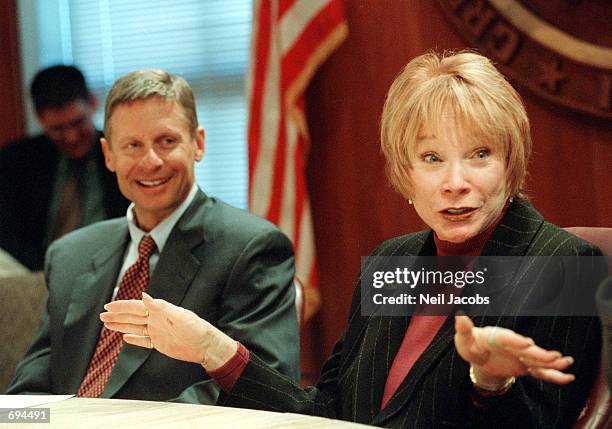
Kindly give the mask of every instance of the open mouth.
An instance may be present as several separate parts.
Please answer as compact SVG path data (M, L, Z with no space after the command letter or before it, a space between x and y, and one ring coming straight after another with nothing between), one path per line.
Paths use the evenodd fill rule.
M442 215L453 216L459 216L469 214L476 210L478 208L472 207L460 207L456 208L448 208L441 211Z
M145 187L156 187L162 185L166 183L170 180L171 177L161 179L157 180L138 180L137 183Z

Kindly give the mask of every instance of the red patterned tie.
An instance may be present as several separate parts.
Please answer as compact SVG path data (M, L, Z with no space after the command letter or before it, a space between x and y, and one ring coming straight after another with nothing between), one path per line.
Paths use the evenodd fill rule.
M121 333L110 331L104 328L102 332L85 376L76 395L80 397L99 397L103 391L118 357L123 342ZM141 299L142 292L146 289L149 278L149 257L157 247L154 241L148 234L142 238L138 248L139 256L136 262L127 269L120 284L115 300Z

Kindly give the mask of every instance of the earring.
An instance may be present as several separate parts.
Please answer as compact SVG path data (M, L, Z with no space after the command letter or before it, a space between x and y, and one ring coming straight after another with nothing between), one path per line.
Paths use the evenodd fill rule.
M509 202L512 203L513 201L513 197L510 197Z
M413 203L411 199L408 199L409 204L412 205Z

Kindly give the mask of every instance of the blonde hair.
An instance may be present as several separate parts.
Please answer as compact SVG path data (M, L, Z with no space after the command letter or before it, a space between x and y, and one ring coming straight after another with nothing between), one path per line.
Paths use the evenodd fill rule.
M110 120L115 108L120 104L141 100L156 96L166 100L174 100L182 107L185 118L189 125L192 136L197 135L198 123L194 96L190 86L185 79L162 70L149 69L132 72L118 79L114 84L107 97L105 106L104 133L106 137L110 137L111 129Z
M384 106L381 121L381 148L386 160L387 174L392 186L406 198L410 198L413 187L410 177L410 158L420 133L425 125L431 130L439 130L444 113L450 110L455 116L457 124L488 143L501 148L506 157L506 173L508 196L525 197L522 189L526 178L526 168L531 150L530 126L522 100L516 91L486 57L471 51L447 52L440 54L432 52L416 57L408 63L390 87Z

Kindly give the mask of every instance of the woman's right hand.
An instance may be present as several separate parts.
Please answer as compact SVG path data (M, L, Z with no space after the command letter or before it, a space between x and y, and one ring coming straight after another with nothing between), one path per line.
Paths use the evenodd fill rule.
M111 302L105 305L106 312L100 314L100 318L107 329L123 333L124 341L133 345L149 348L154 348L163 354L175 359L202 364L208 371L218 369L233 356L237 349L237 342L191 311L179 307L160 299L154 299L144 292L142 301L138 300L120 300Z
M507 378L529 375L535 378L552 383L561 385L571 383L575 378L573 374L564 372L573 362L573 358L563 355L559 352L544 349L540 347L531 339L506 328L489 326L483 327L476 327L468 316L458 314L455 318L455 346L460 356L472 366L476 378L489 384L502 384Z

